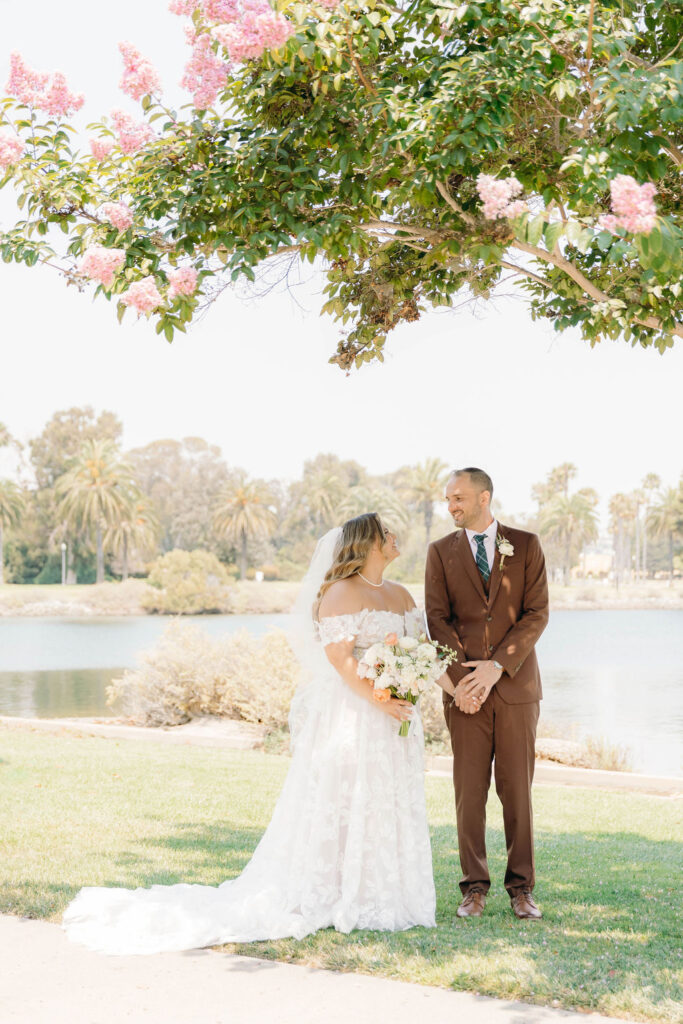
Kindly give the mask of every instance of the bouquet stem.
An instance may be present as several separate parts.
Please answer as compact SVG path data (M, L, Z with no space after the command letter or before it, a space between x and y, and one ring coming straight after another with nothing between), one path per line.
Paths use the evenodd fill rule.
M410 730L411 720L401 722L399 730L399 736L404 737L408 737ZM402 699L407 700L415 706L420 698L412 695L408 695Z

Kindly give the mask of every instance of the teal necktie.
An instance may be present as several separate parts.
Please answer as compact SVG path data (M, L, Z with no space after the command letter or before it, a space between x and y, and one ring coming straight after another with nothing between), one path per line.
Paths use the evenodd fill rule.
M486 534L473 535L477 544L476 561L477 566L484 581L484 584L488 582L490 575L490 569L484 543Z

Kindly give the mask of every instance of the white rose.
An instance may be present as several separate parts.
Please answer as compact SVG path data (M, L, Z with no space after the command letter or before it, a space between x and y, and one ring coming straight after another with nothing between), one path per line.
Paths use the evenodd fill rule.
M382 644L372 644L365 652L362 657L363 662L370 664L374 664L378 660L380 660L383 652Z
M415 649L418 645L418 641L414 637L408 636L403 636L398 641L399 645L402 649L407 651Z
M507 540L503 540L499 545L499 551L502 556L511 557L514 553L514 548L512 544Z
M416 652L419 657L427 661L432 661L436 659L437 655L436 649L429 643L420 643Z

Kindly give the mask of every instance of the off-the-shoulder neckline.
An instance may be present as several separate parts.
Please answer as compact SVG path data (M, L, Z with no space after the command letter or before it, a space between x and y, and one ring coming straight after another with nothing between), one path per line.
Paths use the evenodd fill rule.
M368 608L362 609L356 612L343 613L336 615L319 617L318 622L328 621L332 619L336 619L347 618L370 613L382 614L395 616L401 618L405 618L405 616L416 612L421 614L421 609L414 607L403 612L399 612L383 609L374 609Z

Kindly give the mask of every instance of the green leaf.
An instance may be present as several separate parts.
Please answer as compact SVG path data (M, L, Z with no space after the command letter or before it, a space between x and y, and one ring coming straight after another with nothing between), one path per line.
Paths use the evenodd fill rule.
M536 246L540 240L543 233L544 227L546 222L544 214L539 214L530 221L527 225L527 235L526 239L529 244Z
M564 234L565 227L564 223L560 221L550 224L546 224L543 231L544 240L548 251L552 252L559 238Z
M614 236L610 231L602 230L597 237L597 243L600 250L604 252L610 249L614 241Z

